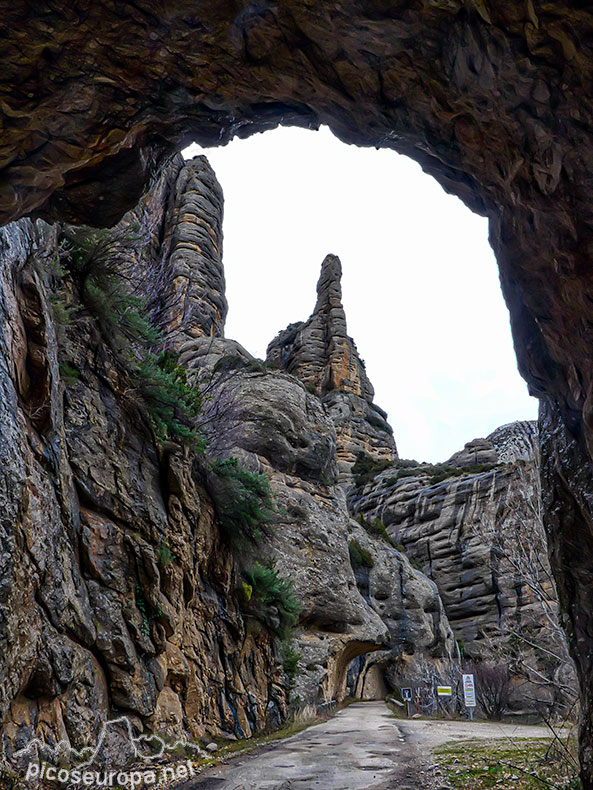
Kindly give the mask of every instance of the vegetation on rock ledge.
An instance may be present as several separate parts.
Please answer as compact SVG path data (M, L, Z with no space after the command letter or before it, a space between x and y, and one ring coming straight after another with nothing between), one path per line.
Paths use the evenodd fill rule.
M144 406L158 441L176 440L191 444L194 450L204 452L205 444L199 430L203 397L198 389L189 384L186 372L173 352L157 350L164 344L162 334L149 318L146 301L131 284L130 269L140 239L133 229L90 230L84 227L64 231L64 240L59 250L60 266L53 261L48 262L47 272L62 290L51 299L56 321L62 330L85 311L93 317L103 337L112 350L116 362L131 381L131 386L126 389L127 395ZM63 277L70 274L81 304L69 304L66 299ZM64 361L61 366L66 386L76 381L70 361Z
M262 622L270 631L283 640L288 640L291 636L301 611L301 607L294 594L291 582L281 577L272 565L263 565L256 561L252 569L244 571L245 582L243 599L244 609ZM288 659L296 670L296 662L293 656Z
M356 539L352 539L348 545L351 566L355 571L362 567L369 568L374 567L374 560L370 552L361 546L361 545Z
M240 543L244 538L254 543L265 534L275 515L275 505L268 478L264 475L252 472L240 464L237 458L230 458L224 461L216 461L211 463L207 471L207 484L217 512L222 531L233 544Z

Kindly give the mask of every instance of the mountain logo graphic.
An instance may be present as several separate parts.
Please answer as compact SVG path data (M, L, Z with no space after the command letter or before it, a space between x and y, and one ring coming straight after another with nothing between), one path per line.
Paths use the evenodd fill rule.
M197 757L206 757L207 755L197 744L184 740L168 741L155 734L134 736L132 724L126 716L107 721L102 724L95 748L87 747L77 750L67 740L61 740L54 746L47 744L36 738L29 742L27 746L13 753L13 759L20 760L28 756L33 759L55 764L64 759L77 768L82 769L95 765L98 761L110 729L117 729L120 738L122 729L129 742L131 752L135 759L152 762L163 758L167 752L171 752L177 749L183 749L192 753Z

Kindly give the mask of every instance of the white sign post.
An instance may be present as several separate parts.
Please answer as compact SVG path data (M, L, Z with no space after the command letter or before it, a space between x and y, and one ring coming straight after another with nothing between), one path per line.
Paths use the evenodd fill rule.
M463 674L463 688L465 705L469 710L470 716L470 720L473 720L474 709L476 706L476 699L474 678L474 674Z

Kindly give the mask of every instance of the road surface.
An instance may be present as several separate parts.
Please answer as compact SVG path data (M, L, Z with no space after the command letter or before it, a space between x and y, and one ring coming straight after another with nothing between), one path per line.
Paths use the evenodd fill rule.
M424 790L443 787L442 782L432 776L429 748L453 740L482 738L487 739L510 737L547 737L546 728L483 723L411 720L394 719L383 701L351 704L331 719L289 738L211 769L198 778L180 785L178 790L318 790Z

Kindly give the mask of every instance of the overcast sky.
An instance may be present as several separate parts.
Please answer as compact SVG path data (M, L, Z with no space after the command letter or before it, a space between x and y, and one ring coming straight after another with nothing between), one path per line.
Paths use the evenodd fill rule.
M376 392L375 402L388 412L401 457L433 461L445 460L468 441L516 419L535 419L538 407L517 371L507 310L501 295L495 259L487 241L487 223L446 192L413 161L390 151L345 146L325 128L318 132L284 128L204 151L193 145L184 155L207 154L225 193L224 258L229 306L226 336L239 340L253 355L265 358L267 344L286 324L308 318L315 305L315 288L323 258L330 252L340 256L343 267L343 298L350 335L354 338Z

